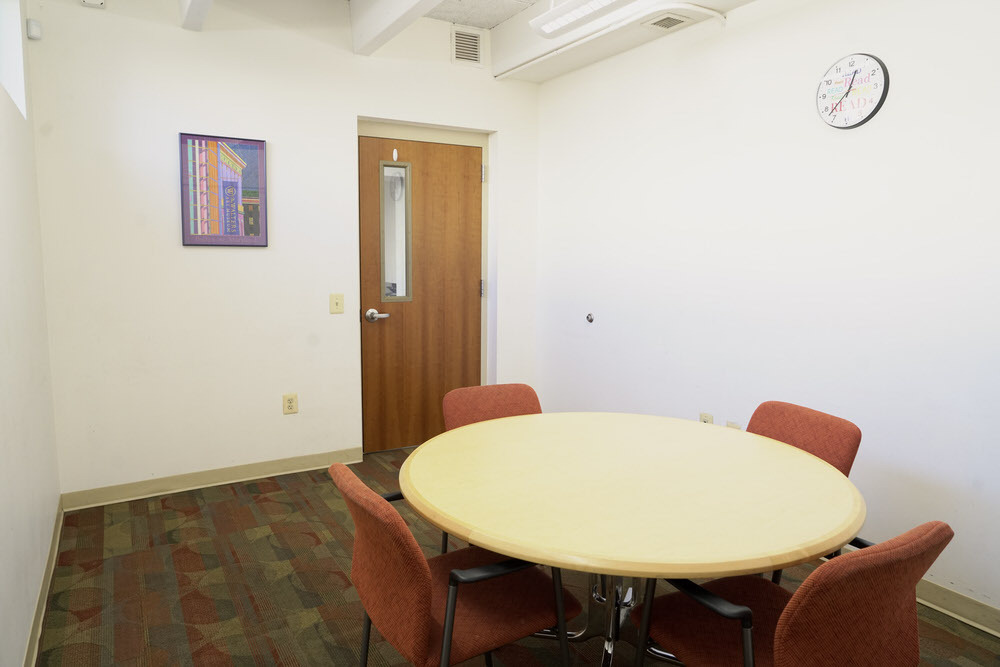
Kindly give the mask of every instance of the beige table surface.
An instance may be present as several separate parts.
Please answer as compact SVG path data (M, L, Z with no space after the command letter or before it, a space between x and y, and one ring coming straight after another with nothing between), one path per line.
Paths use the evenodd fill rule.
M698 578L760 572L795 565L835 551L856 536L865 520L866 506L857 488L831 465L790 445L735 429L675 418L615 413L548 413L481 422L443 433L418 447L404 462L400 476L400 487L411 506L434 525L472 544L545 565L611 575Z

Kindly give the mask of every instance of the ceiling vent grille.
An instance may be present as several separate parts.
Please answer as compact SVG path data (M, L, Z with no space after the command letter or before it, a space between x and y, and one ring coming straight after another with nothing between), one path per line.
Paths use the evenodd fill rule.
M453 50L453 61L457 62L477 65L481 65L481 33L455 29L452 34Z
M673 30L678 28L687 23L690 19L677 15L671 14L667 14L661 16L655 20L646 23L649 25L664 30Z

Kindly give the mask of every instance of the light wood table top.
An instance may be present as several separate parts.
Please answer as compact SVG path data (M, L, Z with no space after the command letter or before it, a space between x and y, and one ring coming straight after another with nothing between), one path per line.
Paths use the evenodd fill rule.
M857 535L866 517L865 502L856 487L833 466L793 446L740 430L667 417L613 413L547 413L477 423L443 433L420 446L404 462L400 476L400 487L410 506L436 526L475 545L534 562L581 571L623 576L697 578L761 572L805 562L835 551Z

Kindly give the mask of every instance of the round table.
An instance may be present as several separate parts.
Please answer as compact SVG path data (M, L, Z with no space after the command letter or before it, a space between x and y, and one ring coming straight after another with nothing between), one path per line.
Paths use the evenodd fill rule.
M605 575L666 578L704 578L764 572L806 562L838 550L858 534L866 514L864 499L854 485L833 466L793 446L736 429L667 417L616 413L547 413L484 421L448 431L422 444L403 462L399 487L413 509L442 530L476 545L514 557L546 565ZM614 636L608 637L612 644L604 664L610 664ZM610 612L621 620L620 607ZM629 603L628 596L614 604Z

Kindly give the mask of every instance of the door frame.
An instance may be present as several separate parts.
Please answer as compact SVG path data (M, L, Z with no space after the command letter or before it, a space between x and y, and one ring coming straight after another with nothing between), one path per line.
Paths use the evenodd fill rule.
M357 137L362 136L478 147L482 149L482 161L486 169L486 179L482 185L482 213L481 279L484 287L480 326L480 375L482 384L490 384L489 371L496 368L495 350L488 344L491 339L490 314L495 312L495 303L489 279L489 268L488 217L490 181L489 177L490 166L488 149L492 132L419 124L410 124L405 122L358 116L357 121Z

